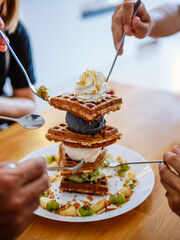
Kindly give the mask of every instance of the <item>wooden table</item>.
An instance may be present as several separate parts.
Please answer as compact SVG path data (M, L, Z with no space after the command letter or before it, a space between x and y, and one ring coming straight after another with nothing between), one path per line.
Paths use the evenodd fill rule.
M158 165L152 165L155 175L155 186L150 196L139 206L127 213L117 217L103 221L87 223L68 223L55 221L35 216L32 223L18 239L21 240L31 240L66 239L70 240L79 239L121 239L125 240L129 239L162 240L180 240L180 219L169 209L165 195L165 191L159 182ZM135 151L144 156L147 160L162 159L163 153L171 149L174 143L180 143L180 97L171 93L148 89L139 88L130 86L113 83L111 87L115 90L115 94L122 97L124 102L121 110L106 116L107 123L117 127L123 135L122 139L118 143ZM1 161L17 161L26 155L37 149L52 144L45 139L44 136L48 128L59 123L64 122L65 112L51 108L42 113L46 120L46 125L38 130L32 131L26 130L15 124L8 129L0 133L0 151Z

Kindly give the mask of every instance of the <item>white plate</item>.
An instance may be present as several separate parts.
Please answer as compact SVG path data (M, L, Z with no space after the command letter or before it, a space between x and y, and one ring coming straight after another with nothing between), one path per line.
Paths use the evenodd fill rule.
M49 212L39 207L34 213L39 216L46 218L60 221L73 222L86 222L97 221L106 219L114 217L125 213L133 209L142 203L150 194L154 186L155 180L153 170L149 164L143 164L141 165L130 165L130 170L135 171L139 184L135 188L133 193L130 199L127 203L123 204L121 208L100 214L95 214L92 216L80 218L81 217L71 217L63 216ZM114 157L120 156L124 160L128 162L139 161L146 161L142 156L135 152L119 145L115 144L108 147L108 152ZM69 201L71 202L73 198L83 206L82 200L90 202L87 198L88 194L82 194L63 192L59 193L59 182L56 182L51 189L55 194L55 199L60 203L66 203ZM107 178L109 187L110 193L114 193L118 191L123 186L123 182L121 182L119 177L115 176L114 175L116 171L115 169L104 169L105 175L113 175L113 178ZM43 148L31 153L22 159L21 161L25 161L29 158L35 157L42 156L46 157L47 155L56 154L58 153L58 143L50 146ZM94 201L93 199L92 203L95 203L105 197L103 196L93 196ZM49 172L49 175L55 176L58 173L54 172ZM106 196L108 200L109 195Z

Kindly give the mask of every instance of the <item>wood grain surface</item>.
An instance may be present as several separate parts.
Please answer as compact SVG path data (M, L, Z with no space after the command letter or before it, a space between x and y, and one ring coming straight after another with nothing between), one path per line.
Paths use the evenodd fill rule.
M138 239L153 240L180 240L180 218L175 215L169 208L165 195L165 191L159 182L158 165L152 165L155 175L155 186L151 194L142 204L131 211L120 216L110 219L97 222L85 223L68 223L55 221L35 216L33 216L33 220L31 224L17 240L47 240L51 239L55 240L94 239L113 239L134 240ZM123 102L121 110L106 116L107 123L118 128L123 135L122 139L117 143L136 151L148 160L153 160L162 159L163 154L167 151L171 150L172 146L176 143L180 144L180 96L167 92L150 89L145 89L126 85L122 85L115 83L111 83L111 88L115 90L115 94L123 98ZM57 110L52 107L40 114L46 118L46 124L41 129L32 131L24 129L16 123L6 130L0 132L0 161L19 161L21 158L35 150L53 144L47 141L44 136L49 127L65 121L65 112Z

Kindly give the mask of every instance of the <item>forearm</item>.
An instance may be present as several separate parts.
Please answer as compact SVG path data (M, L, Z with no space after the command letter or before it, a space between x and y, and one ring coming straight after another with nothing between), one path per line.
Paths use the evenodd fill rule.
M176 4L166 4L158 8L152 10L150 13L152 23L151 28L149 35L150 37L154 37L155 38L168 36L180 31L180 5Z
M34 112L35 108L35 104L33 100L27 98L15 97L0 97L0 115L2 116L13 117L17 117L17 118Z

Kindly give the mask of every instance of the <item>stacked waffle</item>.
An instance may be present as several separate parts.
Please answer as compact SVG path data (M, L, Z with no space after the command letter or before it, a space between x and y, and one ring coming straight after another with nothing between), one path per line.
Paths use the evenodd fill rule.
M56 108L67 111L66 118L66 123L63 123L49 129L46 138L51 141L61 142L59 149L60 155L60 166L67 167L72 167L78 164L82 159L85 161L80 170L74 175L69 171L65 170L61 172L62 178L60 186L60 189L64 191L84 193L99 195L106 195L108 192L108 187L107 180L102 170L102 165L106 157L106 152L105 147L115 143L121 136L117 129L111 126L107 125L104 116L108 112L119 110L123 99L107 94L108 88L105 77L99 72L91 71L87 71L80 77L80 81L76 85L75 92L61 95L50 99L49 103Z

